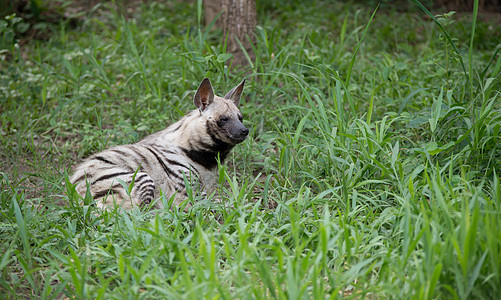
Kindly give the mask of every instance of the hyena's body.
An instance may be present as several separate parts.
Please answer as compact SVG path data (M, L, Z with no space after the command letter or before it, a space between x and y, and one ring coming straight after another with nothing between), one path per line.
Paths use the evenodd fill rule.
M134 206L146 207L160 197L160 190L168 199L173 196L176 205L188 198L184 180L207 192L215 186L217 175L217 160L223 161L231 149L246 138L248 130L242 123L242 115L237 107L244 85L244 81L222 98L214 95L210 81L206 78L201 83L194 98L194 104L198 108L164 130L149 136L135 144L114 147L91 156L77 167L69 182L76 185L76 192L85 197L88 187L98 206L105 208L113 207L115 203L126 209L130 209ZM134 181L133 187L129 195L117 178L129 185ZM154 208L163 208L162 201L157 201Z

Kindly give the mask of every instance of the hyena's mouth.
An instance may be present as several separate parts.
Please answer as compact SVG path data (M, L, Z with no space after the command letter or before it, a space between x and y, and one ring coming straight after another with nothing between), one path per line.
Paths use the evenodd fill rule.
M247 135L246 135L242 137L230 137L230 139L233 144L237 144L242 142L246 139Z

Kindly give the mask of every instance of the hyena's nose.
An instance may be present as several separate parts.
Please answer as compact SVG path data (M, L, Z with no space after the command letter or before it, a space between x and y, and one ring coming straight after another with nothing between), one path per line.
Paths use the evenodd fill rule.
M245 128L241 128L240 131L242 136L247 136L249 132L249 131L248 129L244 127Z

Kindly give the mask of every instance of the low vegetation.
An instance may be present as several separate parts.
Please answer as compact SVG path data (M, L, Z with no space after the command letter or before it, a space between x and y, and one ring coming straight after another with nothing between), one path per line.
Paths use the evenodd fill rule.
M196 3L174 1L141 3L126 19L106 1L94 7L77 27L50 24L50 38L25 42L14 35L17 16L7 16L1 23L2 43L0 77L0 293L8 298L33 297L45 299L214 298L301 298L492 299L501 294L501 154L500 73L501 25L473 15L433 15L417 2L406 11L393 11L391 6L331 2L258 1L256 60L244 71L227 64L228 57L217 33L201 26L201 13ZM202 78L210 77L219 95L248 77L241 108L251 136L234 150L220 170L220 203L192 197L193 206L186 211L176 209L147 213L136 210L96 211L95 206L85 205L67 180L73 165L90 154L114 145L134 142L176 120L193 108L193 91Z

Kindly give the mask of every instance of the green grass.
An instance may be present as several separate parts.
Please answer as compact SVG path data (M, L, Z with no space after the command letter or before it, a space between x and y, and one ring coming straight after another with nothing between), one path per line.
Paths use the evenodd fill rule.
M6 297L102 299L147 298L246 298L493 299L501 293L501 163L501 92L500 25L470 16L428 15L417 6L411 12L394 12L390 7L322 2L312 5L301 2L258 1L257 57L249 71L226 66L224 46L219 43L218 32L200 27L196 3L145 3L126 21L112 9L109 3L98 7L77 29L61 24L49 40L9 46L1 52L0 85L0 254L0 293ZM220 171L220 198L232 208L201 198L186 212L182 210L161 211L156 214L117 210L96 214L94 206L84 205L67 180L73 165L90 154L116 144L130 143L161 129L192 109L193 90L204 76L210 77L219 95L242 80L244 72L249 79L241 107L251 132L249 138L234 150Z

